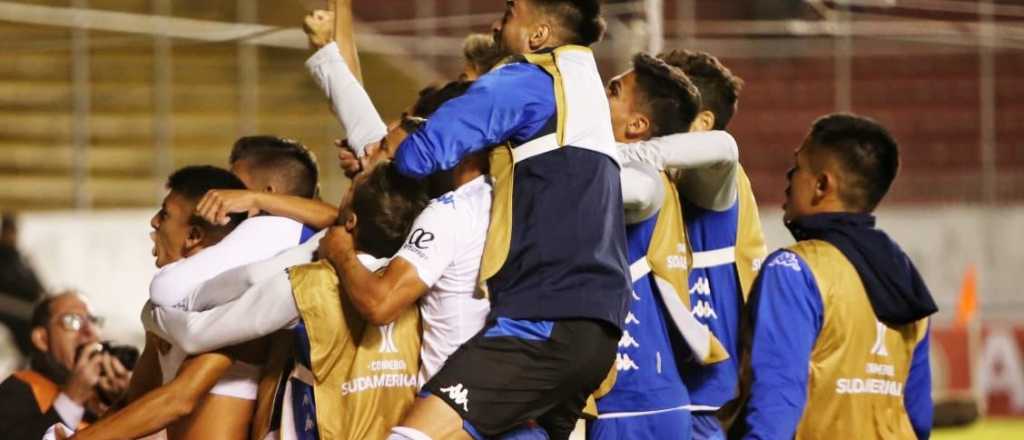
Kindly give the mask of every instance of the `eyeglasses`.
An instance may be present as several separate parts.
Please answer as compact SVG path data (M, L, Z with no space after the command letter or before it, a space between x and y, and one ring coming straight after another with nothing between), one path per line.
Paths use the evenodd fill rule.
M87 321L98 327L102 327L104 323L104 318L90 315L86 316L73 313L67 313L62 315L58 319L62 327L65 331L76 332L81 330Z

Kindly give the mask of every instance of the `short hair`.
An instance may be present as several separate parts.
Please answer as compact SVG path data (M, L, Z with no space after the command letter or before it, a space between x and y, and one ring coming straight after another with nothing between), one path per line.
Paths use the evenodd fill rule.
M632 57L636 81L637 100L645 108L651 121L651 136L655 137L688 131L701 106L701 96L697 88L680 69L669 65L663 61L641 52Z
M702 99L702 106L701 111L710 111L715 117L714 129L723 130L727 127L737 109L737 103L744 84L743 80L734 74L715 57L709 53L685 50L674 50L657 55L665 62L681 69L699 89Z
M847 113L834 113L821 117L815 121L808 136L808 145L812 152L824 152L835 158L840 165L846 185L842 187L839 197L847 207L863 212L871 212L876 208L888 191L898 172L900 165L899 148L897 143L885 127L870 118Z
M429 86L422 89L419 93L418 99L412 108L412 116L423 118L428 118L446 102L452 99L463 95L473 83L472 81L455 80L457 81L451 81L440 86Z
M503 58L503 54L495 42L493 35L478 33L474 33L467 36L463 42L463 55L466 62L473 65L481 75L490 71Z
M371 169L365 179L353 194L351 202L351 211L357 215L358 221L355 240L358 249L379 258L388 258L394 255L402 245L411 228L414 221L428 204L430 200L423 185L415 179L401 175L390 161L385 160Z
M169 176L166 185L169 190L182 196L195 206L209 190L218 189L246 189L245 185L237 176L225 169L209 165L200 165L196 166L186 166L176 171ZM193 214L189 223L200 227L212 234L223 236L232 230L247 217L247 213L235 213L229 215L231 221L226 225L214 225L197 215Z
M546 14L557 18L565 32L562 36L565 44L575 44L585 46L589 46L600 41L603 36L606 26L605 21L601 15L601 6L599 0L528 0Z
M271 173L276 176L282 176L285 186L282 190L288 194L311 199L317 195L318 189L319 173L315 154L298 141L281 137L264 135L240 137L234 144L229 159L232 164L240 160L244 160L259 171Z
M31 328L40 327L44 327L48 324L52 317L52 302L61 295L51 295L43 298L35 304L31 317L30 326Z

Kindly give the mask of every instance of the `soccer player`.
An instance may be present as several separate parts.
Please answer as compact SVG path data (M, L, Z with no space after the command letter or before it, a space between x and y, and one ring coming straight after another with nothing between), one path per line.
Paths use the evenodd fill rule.
M772 253L758 276L751 296L752 344L750 350L752 385L744 416L744 439L822 438L891 439L927 438L931 427L932 406L928 354L928 317L938 309L910 258L876 224L872 214L890 188L899 168L899 147L886 129L871 119L849 114L830 114L815 121L807 137L795 152L795 165L788 171L784 221L798 243Z
M137 431L141 429L154 430L164 427L167 418L174 420L186 415L186 419L169 426L172 436L203 435L234 435L247 432L256 396L260 367L236 360L226 371L218 368L226 358L219 354L202 355L193 360L192 372L201 371L204 377L187 377L188 381L173 381L186 354L176 347L159 350L159 369L147 368L145 375L156 369L164 378L160 381L168 386L162 392L178 396L186 401L181 407L190 410L185 414L176 414L173 406L160 406L157 400L148 401L149 406L141 405L118 414L120 422L109 422L96 428L96 432L117 433L119 428ZM151 285L151 301L164 306L189 309L188 295L204 281L230 268L266 258L303 241L312 235L312 231L292 219L270 216L257 216L244 222L217 244L183 258L163 254L163 251L174 246L155 246L160 268ZM317 187L317 173L315 160L307 149L296 142L268 136L242 138L236 143L230 158L234 172L251 187L298 197L313 197ZM266 350L262 344L254 344L248 348L259 354ZM154 227L159 231L161 227L158 215L154 220ZM210 379L216 382L210 389L203 381ZM152 417L154 412L163 412L167 417ZM150 338L147 345L163 345ZM196 219L200 219L193 205L192 212ZM237 192L243 188L226 188Z
M394 160L401 172L420 178L455 166L465 155L491 149L491 174L495 184L495 203L481 270L482 287L490 294L491 310L486 328L460 347L423 389L427 395L419 400L401 425L393 430L392 439L494 436L534 419L555 439L568 438L588 396L598 387L612 366L626 310L629 287L618 158L607 103L592 52L587 47L600 39L604 28L598 1L515 0L506 2L505 16L494 27L499 48L515 57L479 78L466 94L443 105L418 132L411 134L399 147Z
M702 104L690 128L685 148L670 144L646 143L627 145L623 150L625 159L642 161L669 171L679 194L686 235L682 257L688 272L689 289L687 303L700 324L706 326L725 350L727 357L717 356L702 363L699 353L676 352L684 361L680 369L692 402L685 407L693 413L693 439L717 439L725 437L716 415L721 406L738 397L739 381L739 333L742 308L756 272L766 253L756 203L748 179L738 161L738 152L734 140L728 149L721 147L725 131L735 112L742 81L708 53L678 50L658 55L667 63L681 69L700 91ZM672 319L680 330L688 328L676 319ZM689 343L690 350L698 346ZM674 317L681 313L669 313Z

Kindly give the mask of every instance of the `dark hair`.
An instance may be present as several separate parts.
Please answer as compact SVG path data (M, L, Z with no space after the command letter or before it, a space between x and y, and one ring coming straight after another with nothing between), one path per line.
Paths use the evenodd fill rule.
M440 86L429 86L422 89L419 93L418 99L412 108L412 116L423 118L429 118L439 108L446 102L452 99L463 95L473 83L472 81L455 80L444 84Z
M168 189L181 195L193 204L197 204L208 191L214 189L246 189L245 185L237 176L225 169L209 165L201 165L197 166L186 166L176 171L169 176L166 185ZM247 217L247 213L234 213L229 216L231 221L226 225L213 225L197 215L193 215L190 220L190 224L198 226L212 234L223 236L232 230Z
M687 75L700 91L702 102L701 111L710 111L715 117L714 130L725 130L736 110L739 96L744 84L742 79L735 75L715 57L706 52L698 52L686 50L675 50L659 54L658 57L667 63L680 69Z
M260 135L241 137L235 142L229 159L232 164L240 160L244 160L257 170L263 172L282 177L284 185L283 191L288 194L311 199L317 195L319 176L317 161L314 153L298 141L274 136Z
M811 151L828 153L839 162L846 184L839 196L848 207L863 212L871 212L876 208L888 191L899 170L900 162L898 145L886 128L870 118L846 113L835 113L821 117L814 122L808 137L808 144Z
M425 188L417 180L401 175L390 161L383 161L371 169L354 193L351 202L351 211L357 215L358 223L355 239L357 249L379 258L387 258L393 256L399 250L408 234L415 219L430 202Z
M652 124L650 132L653 137L688 131L701 106L701 97L699 91L681 70L645 53L637 53L633 58L638 103L645 107Z
M547 14L557 17L566 34L562 36L565 43L589 46L601 40L607 25L601 15L601 6L599 0L529 0L532 4L540 8Z
M466 62L470 63L481 75L490 71L502 58L503 54L496 44L492 35L480 33L474 33L467 36L463 42L463 56Z
M34 307L31 317L30 326L31 328L40 327L44 327L48 324L52 317L52 304L59 295L54 295L52 296L46 296L37 302Z

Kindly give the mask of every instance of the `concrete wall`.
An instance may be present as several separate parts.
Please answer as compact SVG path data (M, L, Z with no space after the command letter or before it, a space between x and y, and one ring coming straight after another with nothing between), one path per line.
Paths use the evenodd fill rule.
M155 271L149 237L149 219L154 210L122 210L81 213L66 212L26 213L21 216L20 246L35 265L46 286L55 289L70 287L79 289L91 298L98 313L108 316L108 336L141 343L142 331L138 321L138 313L148 293L148 283ZM1016 277L1024 266L1024 205L987 209L975 206L927 206L890 208L878 212L880 226L907 250L923 275L942 309L939 321L950 318L966 267L974 263L979 269L979 289L982 312L987 319L1020 320L1024 310L1024 303ZM792 243L792 238L782 224L780 209L763 209L761 215L768 242L772 249Z

